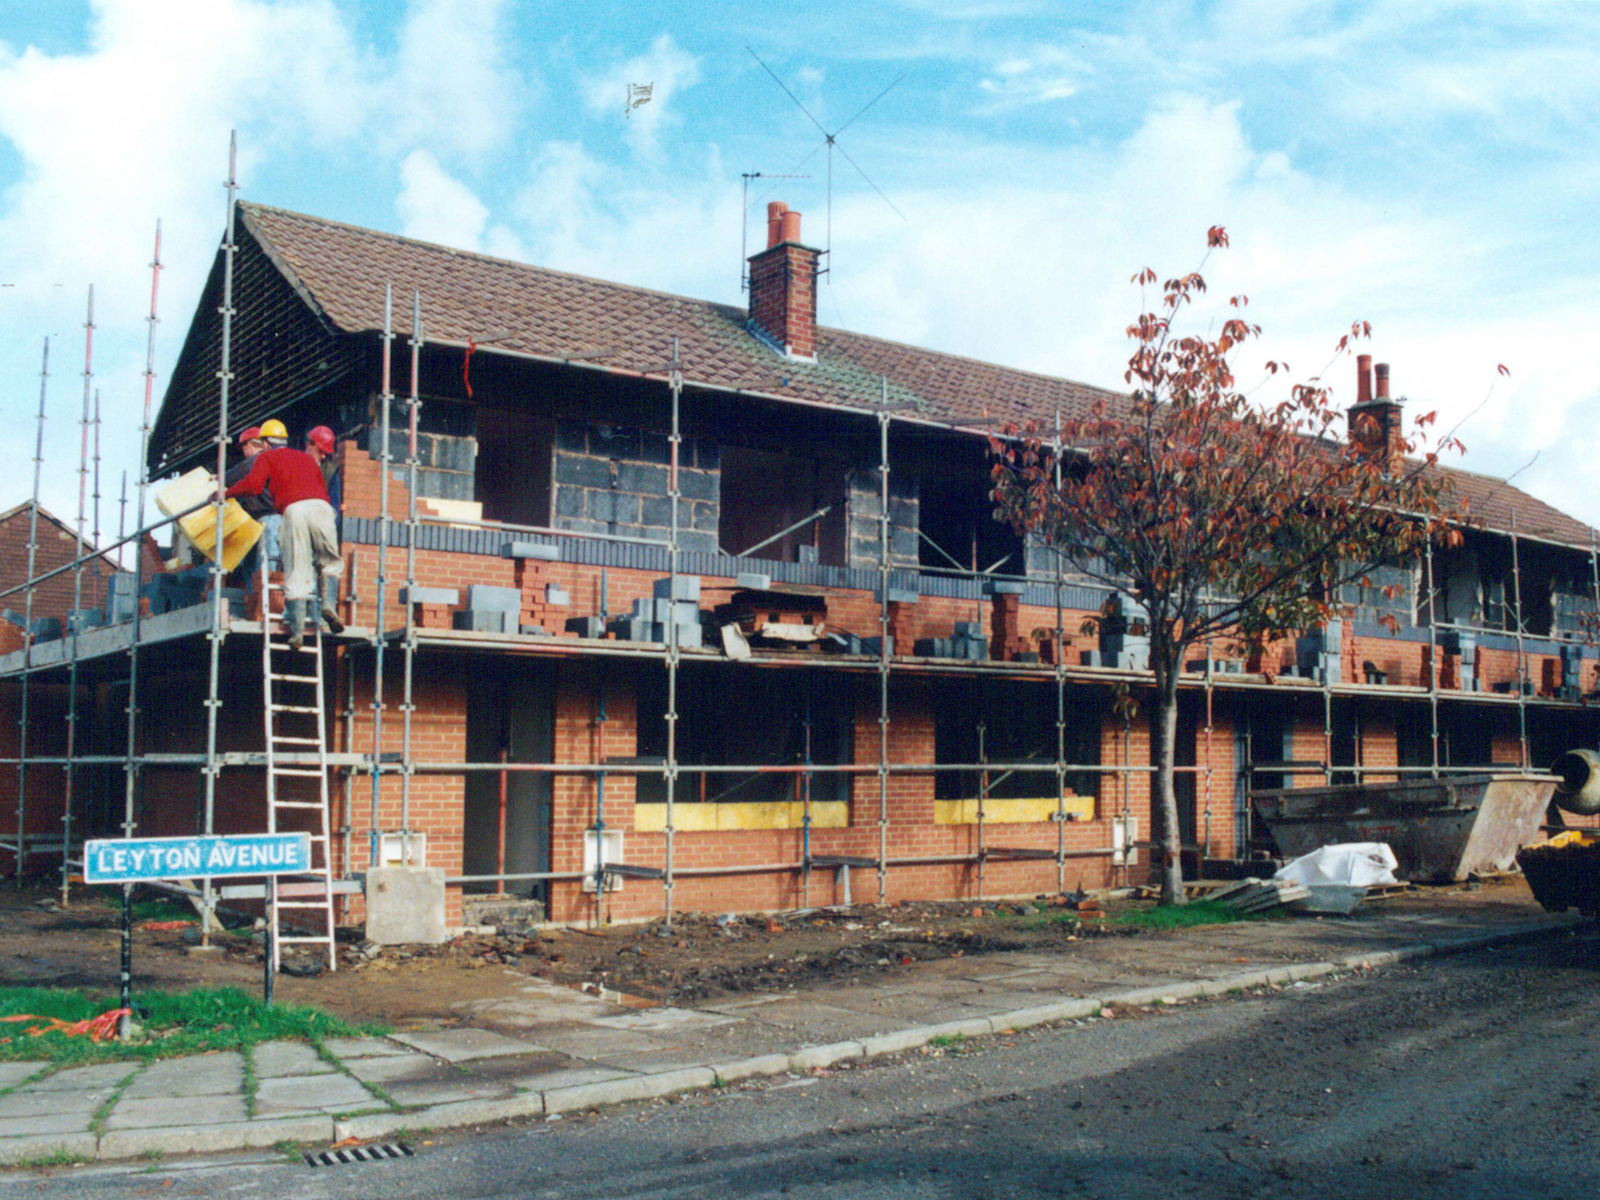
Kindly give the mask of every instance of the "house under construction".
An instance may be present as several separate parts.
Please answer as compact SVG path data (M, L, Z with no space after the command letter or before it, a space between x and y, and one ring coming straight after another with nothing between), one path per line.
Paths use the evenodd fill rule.
M237 203L157 416L144 427L147 472L130 541L138 564L70 613L37 600L21 623L0 624L0 867L72 871L82 838L305 828L318 838L338 918L359 919L368 869L405 863L443 872L446 926L475 922L484 905L522 900L560 922L887 900L1033 894L1142 881L1150 827L1150 729L1134 702L1150 684L1136 610L992 517L986 455L993 420L1048 427L1117 393L816 325L819 252L802 241L798 214L772 207L767 247L749 259L748 310L527 266L249 203ZM1567 748L1600 745L1598 657L1582 633L1600 598L1594 531L1502 481L1454 470L1455 491L1473 515L1461 547L1374 573L1336 623L1244 661L1220 642L1187 666L1179 722L1180 834L1190 874L1260 848L1251 794L1282 787L1545 767ZM336 429L346 633L321 636L298 668L272 633L273 591L214 569L169 570L152 545L145 487L200 465L216 471L240 429L281 419L295 444L316 424ZM1358 367L1358 409L1399 426L1386 365ZM7 607L83 567L78 563L0 600ZM1117 602L1125 620L1085 628Z

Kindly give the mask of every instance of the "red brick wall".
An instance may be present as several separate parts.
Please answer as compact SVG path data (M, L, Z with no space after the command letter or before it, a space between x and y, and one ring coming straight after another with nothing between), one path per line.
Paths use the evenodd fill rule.
M28 546L31 509L26 505L0 522L0 592L28 581ZM75 527L70 522L64 528L41 512L38 524L38 543L34 568L34 577L72 562L77 555ZM67 571L37 586L34 592L33 613L35 617L47 616L64 617L73 608L75 571ZM104 601L104 580L115 568L108 560L86 563L82 575L80 608L102 607ZM19 591L0 599L0 607L23 614L27 595Z

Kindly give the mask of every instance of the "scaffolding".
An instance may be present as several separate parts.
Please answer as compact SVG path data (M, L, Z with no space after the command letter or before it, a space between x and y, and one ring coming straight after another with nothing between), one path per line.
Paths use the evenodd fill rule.
M680 910L677 894L683 880L700 877L786 873L795 876L801 906L810 905L813 871L837 871L839 888L848 897L851 869L873 870L878 904L889 900L893 870L942 865L967 869L975 897L985 898L991 863L1053 861L1057 891L1067 891L1069 863L1085 858L1105 859L1129 883L1131 851L1144 844L1131 836L1132 782L1142 775L1153 781L1156 765L1132 761L1132 715L1125 709L1110 755L1103 750L1093 762L1074 762L1069 755L1069 688L1147 687L1146 673L1068 666L1065 653L1069 579L1064 555L1055 552L1047 582L1054 599L1054 652L1049 666L1006 662L937 665L904 661L908 648L895 645L892 607L898 569L895 564L891 448L897 424L908 436L931 430L971 434L973 421L934 421L912 406L892 400L888 378L880 378L877 403L854 411L854 417L870 423L877 445L877 640L875 656L830 662L819 658L806 661L763 655L741 670L841 671L870 674L876 686L876 754L848 762L816 763L809 693L802 721L802 748L797 762L759 765L681 762L683 720L693 720L680 709L684 655L676 620L666 621L665 644L642 645L563 639L516 647L542 655L583 659L594 664L593 751L587 761L511 762L504 755L489 761L438 759L416 754L414 743L418 654L441 648L417 625L418 547L427 524L488 529L511 535L525 534L660 546L660 542L617 534L439 516L423 516L418 503L422 352L427 345L460 350L454 343L426 340L424 296L412 292L404 466L407 485L406 509L398 522L391 510L390 483L395 467L391 422L396 400L393 381L394 299L392 283L384 292L379 411L376 420L380 470L372 627L353 631L342 642L331 669L345 696L333 717L343 725L344 755L330 756L341 770L340 805L341 868L347 880L353 873L352 812L358 778L365 774L370 788L367 863L375 867L389 861L388 838L393 837L399 863L415 862L412 783L417 776L490 774L500 780L503 837L505 781L513 773L592 780L595 861L592 868L507 873L503 853L493 874L459 872L446 877L454 885L594 881L593 918L603 920L609 885L616 878L660 879L663 919L669 925ZM109 546L99 544L99 394L92 391L93 298L91 289L87 320L76 551L72 563L37 572L38 521L49 366L49 340L43 349L26 583L0 593L25 592L22 665L5 676L18 682L20 722L17 757L0 761L17 771L16 838L0 846L13 852L16 879L21 883L29 858L59 849L63 901L74 865L73 825L77 772L86 767L120 769L124 778L122 835L132 837L141 825L142 782L146 768L195 767L203 777L203 796L195 814L196 832L215 833L218 779L223 771L265 767L266 754L222 750L219 745L219 717L223 704L225 639L255 632L245 623L225 620L224 574L220 561L212 561L204 634L207 668L204 747L200 753L155 752L142 747L141 656L146 649L145 620L138 597L144 583L144 545L151 535L176 519L168 517L146 524L158 299L161 269L161 229L157 224L153 257L138 478L132 532L120 520L117 540ZM1513 698L1490 694L1441 694L1439 633L1506 634L1507 630L1437 619L1439 590L1431 546L1422 563L1432 639L1422 659L1429 676L1425 689L1339 680L1325 671L1316 688L1294 688L1291 694L1319 702L1323 713L1322 762L1306 764L1257 759L1246 732L1246 759L1239 765L1247 796L1256 774L1316 774L1330 784L1337 773L1348 773L1358 782L1367 776L1398 777L1421 771L1435 778L1482 771L1482 765L1445 762L1440 750L1441 708L1455 704L1516 704L1520 768L1532 767L1528 716L1530 707L1529 634L1523 608L1521 543L1530 537L1513 519L1510 538L1516 676ZM60 665L35 662L34 600L38 585L70 569L74 577L74 610L81 608L83 572L87 563L132 543L135 547L134 600L128 624L125 743L120 753L84 753L77 734L81 623L70 619L63 636L69 639L66 755L30 754L30 684L35 675ZM933 676L967 678L981 689L994 680L1037 683L1054 689L1054 754L1049 759L995 760L990 756L988 723L980 717L977 727L977 762L907 761L893 754L893 706L896 682ZM755 774L790 776L802 809L794 856L776 860L696 866L680 863L680 782L687 771L700 776ZM943 854L894 854L891 848L894 781L948 772L974 781L976 812L971 849ZM617 761L607 755L608 681L606 666L613 658L658 664L665 675L665 755L661 762ZM1285 695L1282 687L1246 679L1219 679L1213 649L1207 640L1203 672L1187 672L1181 684L1184 694L1199 697L1195 733L1197 762L1173 766L1175 774L1193 781L1192 805L1199 841L1186 847L1206 857L1232 857L1217 846L1212 828L1215 781L1215 695L1220 689L1248 700L1253 694ZM608 781L659 777L664 794L663 865L654 868L607 859L605 832ZM669 413L667 495L670 516L665 549L669 599L677 602L683 570L683 494L680 474L686 365L676 339L667 360L612 372L662 386ZM1375 698L1428 705L1432 760L1425 766L1390 764L1369 766L1361 761L1360 705ZM995 845L990 808L997 775L1031 774L1053 778L1055 787L1054 848ZM218 531L222 528L227 460L235 258L236 142L230 141L225 235L222 244L222 287L216 435L216 492L202 507L211 506ZM813 795L817 778L833 775L848 779L857 803L869 800L876 780L876 817L871 823L875 854L817 854L814 834ZM62 833L51 847L27 837L29 767L59 766L64 777ZM1099 781L1099 820L1114 830L1111 845L1076 846L1069 841L1068 776L1093 774ZM371 742L366 755L355 751L358 680L354 650L363 647L371 652ZM975 554L970 567L916 568L917 573L950 575L975 582L1042 583L1038 574L998 572L999 565L980 571ZM402 625L389 629L390 546L398 535L405 549ZM1356 762L1335 765L1334 722L1336 704L1354 706ZM209 879L195 887L175 889L193 896L201 912L203 934L209 936L218 899ZM1588 557L1596 607L1600 610L1600 551L1592 538L1587 548L1535 538ZM399 780L398 828L385 828L384 783L389 776ZM399 753L385 749L384 720L392 706L400 715ZM386 693L389 652L400 652L398 705ZM1065 452L1059 410L1051 445L1058 484ZM354 617L362 600L360 578L353 559L347 599ZM85 536L92 457L92 540ZM1098 716L1104 747L1108 715ZM482 649L471 642L456 642L458 648ZM125 479L122 504L125 519L127 498ZM1554 631L1545 641L1565 641Z

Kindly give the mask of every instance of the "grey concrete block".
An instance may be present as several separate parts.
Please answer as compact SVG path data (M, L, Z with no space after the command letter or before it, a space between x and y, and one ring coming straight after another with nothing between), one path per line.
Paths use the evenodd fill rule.
M660 600L693 601L698 602L701 597L701 581L699 576L680 574L675 577L669 576L653 580L652 591L653 597Z
M887 594L888 603L905 604L916 604L920 598L919 593L913 589L890 587ZM880 603L884 602L884 592L879 589L874 591L874 599Z
M717 1077L710 1067L691 1067L649 1075L630 1076L614 1080L547 1090L543 1094L546 1114L551 1114L656 1098L696 1088L713 1086Z
M459 630L493 633L517 633L517 612L471 610L455 612L452 616L452 628Z
M369 870L366 877L367 938L382 945L403 944L441 944L446 938L445 913L445 874L442 868L410 867L385 867Z
M503 544L501 556L506 558L525 559L534 559L546 561L561 561L560 547L552 544L528 541L513 541Z
M566 621L565 628L567 632L576 633L579 637L596 638L603 638L605 634L605 623L602 618L595 616L570 618Z
M401 587L399 595L401 604L423 603L455 605L460 603L460 589L433 587L417 587L413 588Z
M719 475L707 470L688 470L680 469L679 480L679 491L684 498L700 501L716 501L719 497Z
M993 595L1021 595L1025 593L1027 584L1021 581L999 580L993 580L986 585L985 590Z
M570 604L570 593L557 585L551 584L546 586L546 603L553 606L566 606Z
M735 576L735 585L740 588L755 590L768 590L771 586L771 578L769 574L750 572L741 572Z
M474 584L468 586L465 608L474 611L492 611L516 613L521 610L521 592L519 588Z
M125 1158L154 1153L175 1154L218 1152L236 1149L267 1147L283 1141L308 1142L327 1142L333 1139L333 1121L331 1117L318 1115L256 1120L188 1127L125 1129L108 1131L99 1138L98 1157L108 1159Z
M98 1156L97 1139L93 1133L84 1132L76 1134L0 1136L0 1166L39 1160L63 1154L90 1161Z
M866 1056L864 1047L860 1041L844 1041L802 1048L789 1055L791 1070L802 1071L828 1067L837 1062Z

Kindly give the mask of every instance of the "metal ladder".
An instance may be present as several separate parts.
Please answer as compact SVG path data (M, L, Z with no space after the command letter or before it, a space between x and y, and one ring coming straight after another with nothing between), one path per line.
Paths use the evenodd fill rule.
M308 832L310 839L311 869L308 873L282 878L267 877L266 918L272 939L271 971L279 971L283 945L309 944L325 947L329 972L337 969L333 896L320 605L310 611L318 615L304 645L297 650L290 645L286 621L272 613L272 596L283 588L272 583L264 554L261 569L262 623L262 669L268 832ZM309 934L295 931L320 926L322 933Z

